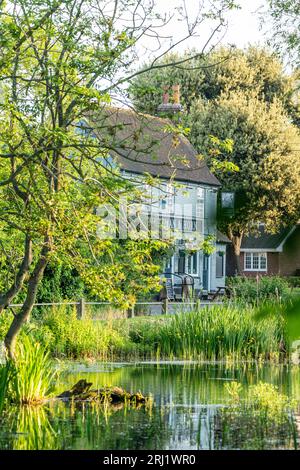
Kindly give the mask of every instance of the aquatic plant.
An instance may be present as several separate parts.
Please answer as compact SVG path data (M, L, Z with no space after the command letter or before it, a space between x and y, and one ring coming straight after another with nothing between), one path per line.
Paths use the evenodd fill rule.
M280 344L284 342L284 324L280 312L280 307L275 306L278 310L278 314L261 322L255 321L254 317L256 310L249 306L243 309L230 305L224 305L207 308L200 308L193 312L175 315L172 319L161 327L158 340L162 355L177 357L188 359L198 358L212 360L218 360L227 358L239 360L244 359L278 359L280 352Z
M240 399L240 394L242 390L242 384L238 383L240 382L233 381L225 385L225 387L226 391L233 401L234 401L238 402Z
M35 404L41 402L51 391L58 371L54 369L53 364L48 351L38 343L34 341L29 336L24 336L18 344L16 357L16 361L11 365L12 371L9 387L9 396L14 403L27 404Z
M297 443L298 439L295 419L297 415L297 410L299 405L297 401L280 392L277 386L270 383L259 382L251 386L245 391L240 383L233 382L224 386L230 400L230 406L225 407L220 410L217 419L220 438L219 446L222 448L228 445L233 446L236 439L235 435L237 430L239 435L238 440L239 444L239 448L255 449L274 448L280 448L283 444L289 448L297 448Z
M10 364L3 364L5 365L0 365L0 416L2 412L5 404L5 403L7 399L7 391L9 382L10 370Z

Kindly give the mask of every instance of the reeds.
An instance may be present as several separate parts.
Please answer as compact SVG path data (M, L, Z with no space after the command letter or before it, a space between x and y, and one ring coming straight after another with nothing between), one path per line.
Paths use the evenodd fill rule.
M216 360L233 359L237 360L246 359L267 359L279 357L280 351L280 344L284 335L283 320L279 314L259 322L254 318L255 309L251 307L241 309L230 305L205 308L201 308L193 312L175 315L170 321L162 326L160 333L159 343L161 355L186 359L195 359Z
M7 398L7 392L9 381L10 368L10 364L3 364L5 365L0 365L0 416L2 412Z
M41 402L51 391L57 373L54 369L49 354L40 344L35 342L29 336L24 336L18 346L16 361L11 367L12 371L9 387L9 395L12 402L22 404L36 404Z

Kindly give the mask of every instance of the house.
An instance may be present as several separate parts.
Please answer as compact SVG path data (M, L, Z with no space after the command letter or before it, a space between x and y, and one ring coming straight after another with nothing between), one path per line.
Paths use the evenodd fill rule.
M273 235L266 231L264 224L260 224L256 234L244 237L241 247L240 264L242 270L242 274L246 276L267 275L296 276L300 276L300 222L291 227L283 228ZM227 260L227 275L231 276L235 274L235 261L232 248L229 246Z
M171 280L173 285L179 287L187 280L194 285L195 291L206 290L210 291L225 285L226 243L217 233L216 224L217 196L220 186L219 181L209 170L205 163L198 158L197 153L187 138L182 135L175 135L172 129L172 122L168 119L137 113L131 109L117 108L108 108L89 118L89 128L84 132L92 132L94 137L102 140L109 151L105 164L112 168L117 165L122 175L140 186L149 202L143 203L144 211L151 220L159 221L159 238L171 234L174 241L174 253L165 263L163 276ZM199 246L208 235L216 250L210 255L203 253ZM147 184L149 175L158 179L155 185Z

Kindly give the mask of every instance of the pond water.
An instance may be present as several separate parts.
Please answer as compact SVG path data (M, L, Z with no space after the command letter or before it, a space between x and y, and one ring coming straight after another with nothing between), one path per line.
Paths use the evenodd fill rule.
M223 411L230 404L230 397L224 385L232 381L237 381L243 384L243 389L246 393L248 387L261 381L276 384L281 392L300 400L300 368L295 366L247 365L202 364L175 362L148 363L131 364L121 363L72 364L72 368L62 376L58 385L60 391L70 388L79 379L84 378L93 383L94 388L112 385L121 386L130 391L141 391L146 395L152 394L154 405L140 408L106 407L93 404L71 404L58 401L52 401L43 406L31 407L11 408L3 416L0 425L0 449L146 449L150 450L161 449L284 449L296 448L300 438L294 424L288 421L277 426L263 424L258 426L250 413L245 416L233 415L228 419L223 417Z

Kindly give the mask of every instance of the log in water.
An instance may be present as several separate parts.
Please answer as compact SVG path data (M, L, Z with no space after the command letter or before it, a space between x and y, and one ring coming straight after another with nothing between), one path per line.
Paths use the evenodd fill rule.
M107 387L99 389L91 390L92 383L88 382L84 379L81 379L69 390L64 391L64 392L57 396L57 398L65 400L86 401L96 401L101 403L108 402L113 404L120 403L126 403L126 402L139 404L142 403L146 403L147 399L141 392L131 393L127 391L120 387Z

